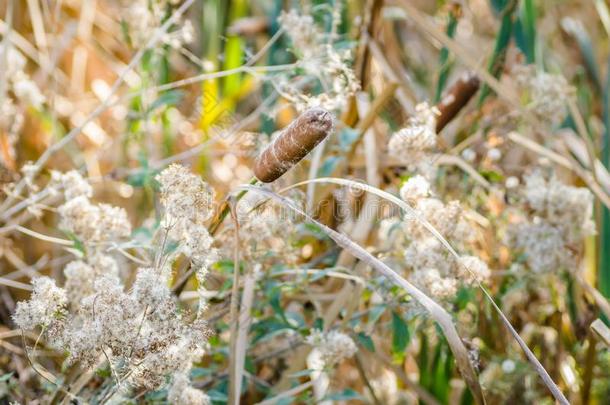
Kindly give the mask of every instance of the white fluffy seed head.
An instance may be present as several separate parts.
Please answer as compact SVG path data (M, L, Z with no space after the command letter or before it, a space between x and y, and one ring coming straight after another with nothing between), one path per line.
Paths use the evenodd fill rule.
M60 318L63 317L68 300L65 290L56 286L55 280L48 277L39 277L32 280L33 292L29 301L23 301L18 303L13 318L16 324L22 329L27 330L31 330L38 326L48 326Z
M73 199L80 196L91 198L93 193L93 190L90 184L82 176L77 170L73 170L63 173L56 171L51 171L51 187L57 187L62 188L66 201Z
M61 218L60 227L73 233L87 245L96 243L116 241L123 239L130 235L131 231L131 225L128 219L126 211L123 208L111 206L107 204L92 204L84 194L67 201L57 209Z
M323 332L319 330L314 330L306 339L307 343L311 345L320 352L320 357L326 367L330 367L344 360L352 357L357 351L357 347L353 340L347 335L338 331Z
M166 212L165 214L170 222L183 219L188 219L194 222L201 222L207 220L212 214L212 205L214 201L214 194L212 189L198 176L192 173L186 167L176 164L172 164L155 177L160 184L161 200Z
M430 194L430 183L424 177L420 175L416 175L408 179L403 185L400 190L400 195L402 199L408 202L413 202L422 198L427 198Z
M416 105L416 114L410 118L406 127L391 136L388 146L388 150L391 155L413 164L418 162L425 156L425 152L432 150L437 145L436 132L436 118L440 111L433 106L429 106L426 102Z

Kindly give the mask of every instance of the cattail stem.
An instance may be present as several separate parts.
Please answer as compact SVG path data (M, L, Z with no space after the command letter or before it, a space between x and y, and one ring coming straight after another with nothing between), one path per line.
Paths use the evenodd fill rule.
M479 78L473 73L466 73L452 85L436 106L436 108L440 111L440 115L437 117L436 128L436 132L438 133L453 119L478 91L480 84Z
M302 114L287 127L280 134L260 155L255 162L254 173L257 179L265 183L272 182L280 177L302 159L330 133L333 127L332 114L323 108L312 108Z
M214 236L217 231L219 227L230 212L230 207L229 203L227 199L225 199L222 204L221 208L216 216L213 220L208 230L211 236ZM241 190L235 197L235 201L238 202L247 192L247 190ZM255 178L252 178L249 184L254 185L259 181Z

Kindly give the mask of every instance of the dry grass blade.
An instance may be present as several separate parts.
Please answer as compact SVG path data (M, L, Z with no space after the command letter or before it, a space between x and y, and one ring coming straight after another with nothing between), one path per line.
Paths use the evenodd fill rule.
M241 389L241 384L243 373L243 364L240 365L237 361L239 357L237 353L241 350L238 348L239 314L239 284L240 262L239 223L236 210L236 201L229 201L230 210L235 230L234 262L233 271L233 280L230 308L231 329L229 367L230 371L229 376L229 404L239 404Z
M449 165L454 165L458 167L472 177L475 181L488 190L491 189L491 184L482 176L469 164L461 158L459 156L447 154L443 154L438 157L436 163L440 165L444 164Z
M594 301L598 307L607 318L610 319L610 304L606 298L595 288L588 283L581 274L576 276L578 281L588 294L592 296Z
M241 392L241 384L245 371L245 359L248 342L248 335L252 319L250 315L254 299L254 292L256 285L256 278L255 274L249 273L244 276L243 290L238 319L238 325L235 349L235 375L236 381L235 388L237 393Z
M402 288L420 303L441 328L456 359L458 369L469 387L477 403L484 404L485 400L474 368L470 361L468 351L464 345L455 328L451 315L441 306L382 262L373 256L360 246L344 235L339 233L316 221L285 198L272 192L253 186L243 185L241 189L263 194L305 217L309 221L316 224L338 244L363 262L370 266L390 280L396 285Z
M334 178L319 178L311 181L322 183L331 183L339 185L351 187L375 194L397 205L406 212L411 215L425 227L454 257L477 281L478 286L492 305L505 326L509 331L524 352L529 361L536 370L557 401L563 404L570 404L548 373L511 324L484 286L478 280L475 274L460 260L460 256L444 237L424 218L415 211L410 205L393 195L382 190L364 184L349 180ZM305 181L296 184L288 188L292 188L309 183Z
M147 50L153 47L162 40L163 36L172 25L176 23L179 19L188 9L193 4L195 0L186 0L155 32L146 45L139 50L126 67L110 89L107 96L101 104L90 114L85 118L81 124L73 129L60 140L49 147L44 151L35 163L34 167L37 171L31 174L33 176L39 172L52 155L62 149L74 139L86 126L110 107L114 99L114 96L124 82L127 75L140 61L144 57ZM23 190L26 185L25 180L21 180L15 188L14 195L19 195ZM8 204L12 203L13 198L7 198L0 208L0 212L7 208Z
M286 399L298 394L308 389L313 385L314 381L309 381L290 389L283 392L272 398L257 403L257 405L268 405L275 404L284 399Z
M2 56L0 59L0 71L7 71L8 55L8 50L11 45L10 41L11 35L13 15L14 0L8 1L6 12L6 18L7 24L6 32L0 44L0 55ZM6 88L7 80L0 80L0 105L4 105L4 99L6 95Z
M602 320L596 319L590 326L597 336L606 346L610 348L610 329L606 326Z

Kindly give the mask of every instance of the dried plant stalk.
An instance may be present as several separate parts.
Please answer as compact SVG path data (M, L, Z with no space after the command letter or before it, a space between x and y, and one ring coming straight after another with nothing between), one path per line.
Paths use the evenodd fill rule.
M436 128L437 133L441 131L459 112L469 101L475 94L479 88L480 84L480 80L474 73L470 72L463 75L454 83L436 106L440 113L437 119Z
M331 113L322 108L313 108L306 111L302 114L287 127L281 133L261 154L256 161L254 169L254 173L257 179L266 183L272 182L280 177L287 171L302 159L330 133L333 127L333 121Z
M590 326L600 340L608 347L610 347L610 329L604 324L602 320L598 318Z

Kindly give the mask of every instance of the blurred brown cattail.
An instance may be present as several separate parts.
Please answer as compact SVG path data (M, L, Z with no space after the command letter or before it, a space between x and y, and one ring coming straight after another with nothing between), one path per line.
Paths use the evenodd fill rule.
M331 113L322 108L317 107L308 110L303 113L281 132L279 136L260 154L255 163L254 172L257 179L266 183L272 182L281 176L302 159L330 133L333 127L333 119Z
M480 84L479 78L473 73L466 73L452 85L440 101L436 106L440 113L436 121L436 133L440 132L459 112L469 101L475 94L479 88Z
M257 35L262 34L267 32L269 28L269 19L266 17L246 17L237 20L229 26L228 31L229 35L235 35L247 37L252 37Z

